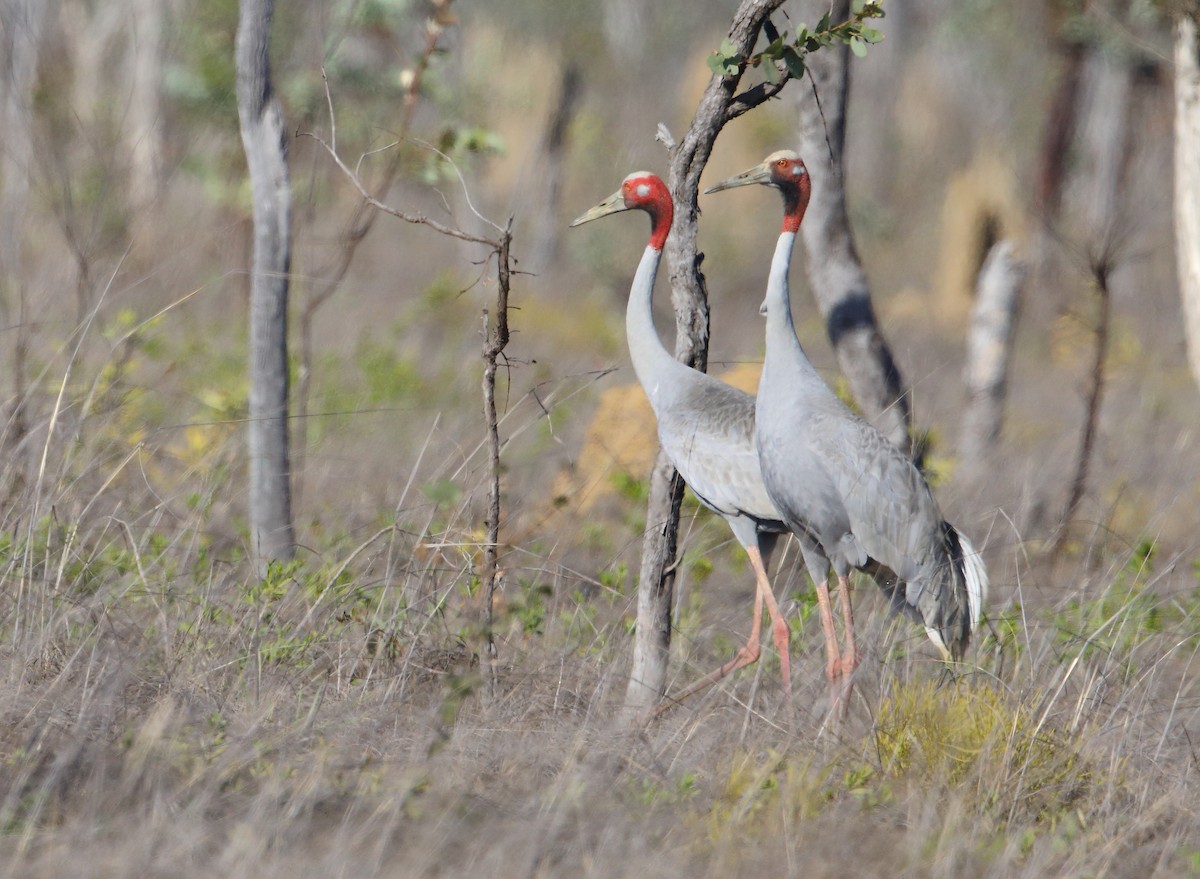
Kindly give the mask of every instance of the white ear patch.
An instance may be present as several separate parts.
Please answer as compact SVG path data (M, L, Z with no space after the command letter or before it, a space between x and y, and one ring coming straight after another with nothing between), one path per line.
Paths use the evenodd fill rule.
M645 197L649 195L650 189L649 185L645 183L642 183L637 186L637 193L639 197Z
M792 176L801 176L804 172L803 166L798 165L791 165L791 172Z

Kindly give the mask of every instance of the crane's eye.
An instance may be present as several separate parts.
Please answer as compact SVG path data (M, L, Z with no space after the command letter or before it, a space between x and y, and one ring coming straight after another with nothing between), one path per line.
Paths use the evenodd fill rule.
M778 167L782 168L786 167L788 163L786 159L780 159L775 163Z

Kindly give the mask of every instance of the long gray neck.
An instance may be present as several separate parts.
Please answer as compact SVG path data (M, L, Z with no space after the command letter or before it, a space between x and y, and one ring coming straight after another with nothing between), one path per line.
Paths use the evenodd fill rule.
M805 387L812 390L826 389L824 383L802 349L796 334L791 312L788 273L796 232L785 231L780 234L771 266L767 289L763 305L766 310L766 355L764 367L764 381L769 373L779 378L787 376L798 377ZM774 362L781 368L778 372L771 368Z
M671 399L670 394L674 384L669 380L673 373L684 366L673 357L663 344L654 325L652 304L655 279L662 251L648 245L638 265L631 288L627 307L626 322L627 340L633 365L638 379L656 412Z

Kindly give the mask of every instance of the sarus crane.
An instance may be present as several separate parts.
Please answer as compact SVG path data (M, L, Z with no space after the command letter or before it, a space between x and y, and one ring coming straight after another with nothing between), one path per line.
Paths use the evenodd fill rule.
M815 583L827 654L826 670L833 705L844 712L860 657L855 642L848 574L853 567L871 573L890 598L893 607L920 622L945 659L960 659L980 618L989 580L982 559L964 535L945 521L925 479L908 457L873 426L851 411L830 389L807 358L797 338L790 309L788 273L794 242L811 195L811 178L801 158L792 151L778 151L753 168L708 188L707 193L758 183L778 189L784 200L784 216L761 309L766 318L766 352L756 405L756 444L767 493L791 531L819 545L820 553L805 558ZM845 631L845 650L838 646L827 582L830 563L837 577Z
M767 568L778 538L789 531L771 503L762 479L754 437L755 397L676 360L661 342L653 322L652 300L655 280L662 253L674 217L670 192L659 176L641 171L628 175L615 193L574 220L572 227L621 211L642 210L651 216L651 235L631 284L626 317L627 340L634 370L656 416L660 442L668 458L699 500L724 518L749 558L756 584L752 624L749 638L732 659L660 707L660 711L759 659L762 607L764 603L770 617L773 640L779 653L785 696L791 702L789 632L770 585Z

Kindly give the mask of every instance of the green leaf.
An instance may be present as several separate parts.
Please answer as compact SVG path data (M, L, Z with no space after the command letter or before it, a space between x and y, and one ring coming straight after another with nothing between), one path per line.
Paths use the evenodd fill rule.
M850 47L856 56L861 58L867 56L867 43L861 38L856 36L851 38L849 42Z
M719 48L707 60L707 65L714 74L720 76L728 76L736 74L742 61L740 53L727 36Z
M827 11L822 17L816 26L814 30L819 33L829 31L831 11Z
M805 70L805 63L800 53L792 46L786 46L783 51L782 58L787 69L793 78L800 79L804 76Z
M784 42L784 36L779 36L770 43L762 52L762 56L772 59L778 59L782 53Z
M871 28L863 27L860 32L861 38L868 43L874 44L882 41L884 37L883 33L877 30Z
M763 72L768 82L775 84L779 82L780 78L780 73L774 61L770 59L764 58L763 63Z

